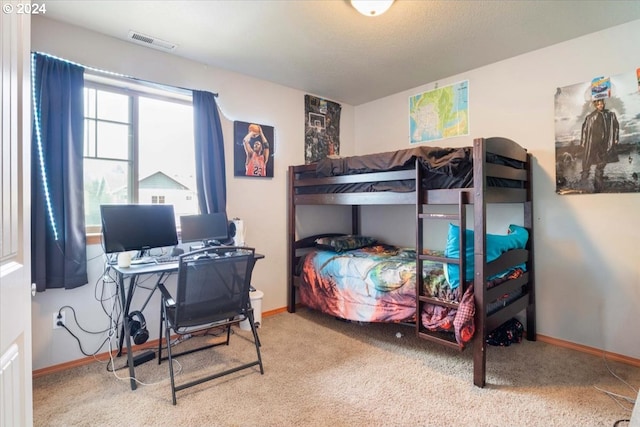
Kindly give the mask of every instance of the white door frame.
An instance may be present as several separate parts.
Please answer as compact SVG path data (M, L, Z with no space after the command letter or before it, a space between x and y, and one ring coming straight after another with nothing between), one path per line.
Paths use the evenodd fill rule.
M0 362L0 426L33 426L32 380L31 288L30 231L30 152L31 142L30 15L26 12L32 4L29 0L12 1L2 0L2 11L0 15L0 45L2 73L0 79L1 102L0 107L0 207Z

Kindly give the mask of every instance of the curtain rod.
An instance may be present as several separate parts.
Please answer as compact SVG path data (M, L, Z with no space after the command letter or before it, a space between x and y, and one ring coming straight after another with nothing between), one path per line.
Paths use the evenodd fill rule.
M47 53L39 52L31 52L36 54L45 56L71 64L96 73L102 74L121 79L131 80L139 84L155 87L160 87L165 90L170 89L177 89L181 91L187 91L189 96L192 94L193 89L184 88L182 87L164 84L125 75L118 73L87 66L62 58ZM217 98L219 93L212 93Z

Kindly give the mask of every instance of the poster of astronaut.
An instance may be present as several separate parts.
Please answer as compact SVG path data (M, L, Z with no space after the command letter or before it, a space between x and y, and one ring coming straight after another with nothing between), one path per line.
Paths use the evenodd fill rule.
M309 95L305 95L305 164L309 164L328 157L338 157L340 150L340 140L339 136L340 124L341 105L337 103Z
M274 177L274 154L275 150L274 137L274 127L262 124L237 121L234 122L234 176L259 177Z
M640 69L626 74L596 77L590 81L556 89L555 97L556 193L562 194L625 193L640 192Z

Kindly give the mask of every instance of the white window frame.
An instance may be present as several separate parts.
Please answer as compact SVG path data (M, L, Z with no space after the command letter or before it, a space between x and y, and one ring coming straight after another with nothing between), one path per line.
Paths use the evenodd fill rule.
M131 129L129 158L130 166L129 181L128 185L132 192L128 195L129 203L137 203L139 199L139 169L138 148L139 144L138 135L138 97L146 97L189 106L193 106L192 94L190 90L156 84L127 77L114 75L108 75L90 70L85 70L84 78L85 82L85 88L107 91L130 96L132 100L130 116ZM89 236L101 233L100 226L92 225L86 225L86 232Z

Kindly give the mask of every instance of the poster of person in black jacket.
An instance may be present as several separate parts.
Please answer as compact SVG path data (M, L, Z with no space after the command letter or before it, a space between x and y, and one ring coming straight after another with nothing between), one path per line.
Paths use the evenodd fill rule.
M582 156L582 167L581 176L582 180L588 180L592 166L595 165L594 182L594 190L598 192L603 188L604 182L604 170L607 163L619 161L617 153L617 145L619 141L619 123L615 113L605 108L605 99L597 99L592 102L594 109L591 113L587 115L582 125L580 146L584 149Z
M628 73L607 77L597 77L588 82L557 88L555 95L555 137L556 193L561 194L629 193L640 192L640 89L638 85L636 69Z

